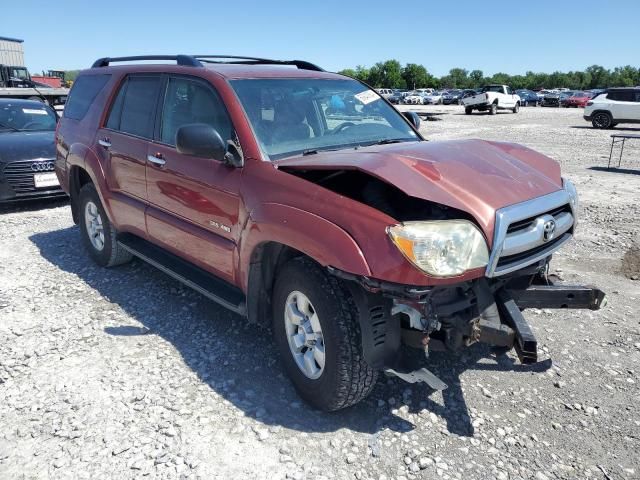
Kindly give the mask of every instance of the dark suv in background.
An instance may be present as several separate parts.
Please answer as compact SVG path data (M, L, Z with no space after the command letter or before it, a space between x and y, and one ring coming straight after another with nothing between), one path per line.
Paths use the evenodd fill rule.
M54 171L55 150L54 139L57 116L51 108L39 101L7 99L0 98L0 203L39 198L66 196Z

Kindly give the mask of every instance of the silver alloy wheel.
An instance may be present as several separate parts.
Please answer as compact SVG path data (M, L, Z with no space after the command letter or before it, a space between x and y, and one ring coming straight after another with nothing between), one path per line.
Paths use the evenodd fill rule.
M310 379L317 379L322 375L325 365L325 347L319 318L312 304L306 295L298 291L292 291L287 298L284 312L285 330L291 352L297 365L306 377Z
M99 211L95 203L88 201L85 206L85 222L87 233L91 243L96 250L101 251L103 250L105 241L103 222Z

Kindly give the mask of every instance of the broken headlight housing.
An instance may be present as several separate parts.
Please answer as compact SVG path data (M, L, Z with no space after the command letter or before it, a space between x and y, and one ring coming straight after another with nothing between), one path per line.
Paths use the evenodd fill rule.
M387 232L394 244L410 262L427 274L438 277L448 277L461 275L467 270L487 266L489 254L486 242L480 230L472 223L466 220L443 220L441 221L411 221L388 227Z

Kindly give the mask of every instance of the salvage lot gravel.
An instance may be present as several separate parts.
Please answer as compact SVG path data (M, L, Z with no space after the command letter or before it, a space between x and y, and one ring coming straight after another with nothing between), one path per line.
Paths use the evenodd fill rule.
M479 344L461 356L432 353L432 370L450 386L443 394L393 379L382 380L370 398L353 408L333 414L318 413L300 402L280 367L268 331L257 329L139 261L107 271L94 266L83 250L66 203L46 203L2 209L0 219L0 478L229 478L390 479L394 478L511 479L640 479L640 289L637 242L640 230L640 145L628 144L622 170L606 171L610 132L590 129L579 110L529 108L517 113L463 115L461 107L416 107L420 110L442 113L440 122L424 122L421 129L430 140L477 138L520 142L560 160L564 173L576 183L581 196L579 229L575 241L553 258L552 270L569 282L593 283L607 291L610 304L599 312L530 310L525 313L538 337L541 363L534 366L520 366L511 353L497 358Z

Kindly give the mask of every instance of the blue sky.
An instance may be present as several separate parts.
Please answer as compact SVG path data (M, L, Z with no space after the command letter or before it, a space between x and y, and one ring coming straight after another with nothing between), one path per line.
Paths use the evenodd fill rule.
M402 63L422 63L433 75L443 75L451 68L481 69L486 74L501 72L513 74L535 71L574 70L597 64L610 68L629 64L640 67L640 0L584 1L535 1L525 4L516 0L504 1L413 2L328 0L306 1L187 0L121 1L102 2L66 0L45 3L31 0L7 0L1 10L0 35L24 39L26 64L33 73L46 69L71 69L88 67L98 57L157 53L240 54L285 59L306 59L332 71L359 65L370 66L377 61L396 58Z

